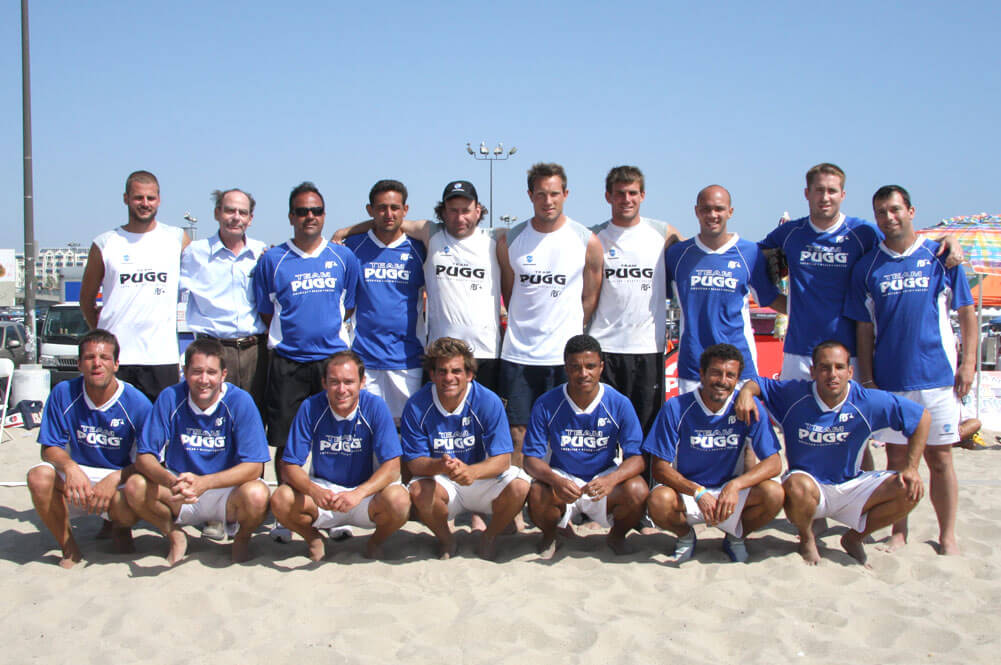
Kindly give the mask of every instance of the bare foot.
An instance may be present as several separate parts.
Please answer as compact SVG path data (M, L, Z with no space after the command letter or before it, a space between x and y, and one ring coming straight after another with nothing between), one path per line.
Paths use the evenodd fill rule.
M821 559L815 540L811 537L809 540L801 538L801 541L798 550L807 565L813 566L818 565Z
M233 563L241 563L246 561L250 558L249 553L249 538L247 539L235 538L232 543L232 550L231 557Z
M82 560L82 553L75 541L71 537L64 546L62 552L62 556L59 562L59 566L66 569L69 569Z
M308 545L308 558L312 561L317 562L322 560L325 555L325 545L322 536L317 532L316 536L309 539L307 543Z
M440 541L439 546L439 560L447 560L453 557L457 554L457 543L454 538L450 538L446 541Z
M178 527L170 531L167 538L170 542L170 549L167 558L168 565L173 566L185 556L187 545L187 537L184 531Z
M131 527L116 527L112 528L112 542L114 551L119 554L126 554L135 553L136 550L133 539Z
M633 551L627 544L624 536L615 535L610 532L606 537L606 542L609 548L617 555L624 555L629 554Z
M375 544L371 538L370 538L366 545L365 555L364 556L369 559L377 560L385 558L384 557L383 543Z
M947 539L940 539L939 555L956 556L962 554L954 537Z
M485 531L487 527L485 522L482 517L478 513L473 513L471 517L470 525L471 531L475 532L479 531L480 532Z
M492 561L496 556L497 551L496 540L495 536L489 536L485 533L481 535L477 548L477 553L479 557L485 560Z
M520 512L515 515L512 523L516 532L522 532L526 530L526 524L523 516L521 512Z
M554 536L548 538L544 536L541 538L537 547L537 551L540 557L545 560L550 560L555 556L556 552L559 548L559 544L554 535Z
M856 531L850 530L842 536L840 541L844 550L866 568L872 568L867 562L867 555L863 546L864 536Z
M901 533L893 533L890 538L883 543L877 545L877 549L883 552L892 553L900 549L906 545L906 537Z

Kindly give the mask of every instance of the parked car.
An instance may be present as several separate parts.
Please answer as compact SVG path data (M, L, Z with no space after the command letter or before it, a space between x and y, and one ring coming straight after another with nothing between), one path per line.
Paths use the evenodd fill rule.
M40 336L40 349L39 362L51 372L51 382L53 386L61 381L73 378L79 374L77 368L78 342L89 330L78 302L68 302L54 305L49 308Z
M24 362L26 354L25 346L26 340L26 330L22 324L14 321L2 321L0 324L0 358L7 358L13 360L15 367L19 367Z

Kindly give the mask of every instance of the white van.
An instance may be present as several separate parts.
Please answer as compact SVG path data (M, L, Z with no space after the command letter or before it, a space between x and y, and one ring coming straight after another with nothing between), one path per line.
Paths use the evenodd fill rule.
M78 302L65 302L54 305L49 308L41 331L39 361L42 366L51 371L51 381L52 385L77 376L78 341L89 331Z

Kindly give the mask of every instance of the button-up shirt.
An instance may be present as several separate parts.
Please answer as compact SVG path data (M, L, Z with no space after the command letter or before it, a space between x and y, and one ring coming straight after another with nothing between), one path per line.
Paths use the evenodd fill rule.
M263 242L248 237L242 250L237 255L226 247L216 232L212 237L191 242L181 256L180 289L187 292L186 322L192 331L224 339L240 338L263 333L266 329L258 314L251 273L259 258L267 247Z

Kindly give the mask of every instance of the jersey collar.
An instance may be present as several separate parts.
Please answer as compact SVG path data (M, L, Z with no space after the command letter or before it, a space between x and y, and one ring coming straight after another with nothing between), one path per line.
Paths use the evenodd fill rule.
M91 399L87 393L85 384L82 385L84 401L90 410L104 412L111 408L119 399L124 392L125 382L121 380L118 380L118 387L112 397L103 404L101 405L96 405Z
M846 218L845 213L839 213L839 217L836 223L825 229L820 228L814 224L811 217L808 217L808 223L813 231L819 234L823 234L835 232L843 226Z
M431 389L433 402L438 411L444 416L452 416L459 415L463 412L467 400L472 390L473 383L471 380L466 388L465 393L454 411L448 411L441 403L438 397L436 386L432 384Z
M816 381L811 381L811 391L817 405L821 412L832 412L839 411L848 400L853 387L854 381L851 381L848 389L843 400L833 407L829 407L820 397L817 391L816 385Z
M228 389L228 383L224 382L221 387L218 399L204 410L201 409L192 401L189 390L187 398L188 404L192 411L196 415L205 415L210 416L214 414L226 393Z
M396 248L405 243L408 239L408 237L405 233L391 243L387 244L383 243L375 234L373 230L370 229L367 233L369 239L379 248Z
M320 244L314 252L310 253L305 252L294 243L294 239L290 238L286 243L290 250L302 258L315 258L321 255L328 245L330 241L321 242Z
M566 401L574 412L575 415L580 415L589 414L593 412L595 408L599 405L604 395L605 385L604 383L599 383L599 389L593 401L584 409L579 408L567 391L567 384L563 384L563 391Z
M739 235L735 232L731 232L732 234L730 239L722 246L718 249L712 249L702 243L697 235L694 236L694 241L697 247L698 247L707 254L723 254L730 250L739 240Z
M704 403L701 397L701 391L702 385L700 381L694 393L695 399L703 411L706 416L723 416L730 408L738 389L733 390L719 411L713 411Z
M879 249L892 258L902 258L910 256L924 243L924 238L919 235L913 244L907 248L901 253L896 252L885 245L885 240L879 244Z
M360 404L360 397L359 400L356 404L355 408L346 416L342 417L343 416L338 415L330 405L328 400L327 407L331 414L333 419L338 422L348 421L354 419L358 411Z

